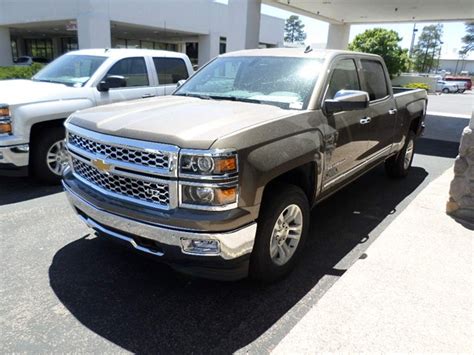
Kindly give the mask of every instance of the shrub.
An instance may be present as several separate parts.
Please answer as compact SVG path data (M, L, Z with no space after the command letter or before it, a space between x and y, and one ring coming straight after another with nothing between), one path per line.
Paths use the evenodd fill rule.
M429 85L425 83L415 82L414 83L410 83L403 85L403 87L413 89L423 89L427 91L429 91Z
M34 63L30 66L18 66L0 67L0 80L11 79L29 79L39 71L43 68L43 65L38 63Z

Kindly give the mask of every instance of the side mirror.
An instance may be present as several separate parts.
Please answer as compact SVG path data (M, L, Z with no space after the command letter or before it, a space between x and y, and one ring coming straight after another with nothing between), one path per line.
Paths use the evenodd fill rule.
M113 88L126 87L127 83L126 84L126 79L122 76L114 75L110 75L112 76L108 76L98 83L97 90L101 92L105 92L109 91L109 89Z
M324 107L327 113L334 113L342 111L362 110L368 107L369 103L369 97L368 93L364 91L354 90L339 90L335 95L333 99L327 99L324 103Z
M177 88L178 88L183 85L186 81L187 80L181 79L183 80L179 80L177 83Z

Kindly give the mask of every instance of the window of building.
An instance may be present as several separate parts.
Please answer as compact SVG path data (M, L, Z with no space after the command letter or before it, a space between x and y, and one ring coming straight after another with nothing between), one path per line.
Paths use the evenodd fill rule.
M350 59L343 59L338 62L335 66L332 72L326 96L327 99L333 99L336 93L340 90L360 90L360 85L358 77L357 70L354 60Z
M157 57L153 59L157 73L159 82L160 85L165 84L174 84L181 80L188 78L188 72L185 63L182 59L178 58L161 58Z
M161 50L176 51L177 51L177 44L169 43L158 42L154 42L154 45L155 49Z
M61 54L74 50L77 50L78 48L78 44L77 37L65 37L61 38Z
M364 75L364 81L366 89L369 94L369 97L371 101L380 99L386 97L388 94L387 81L386 83L385 73L382 65L380 62L371 60L361 60L362 68Z
M18 47L16 39L12 39L11 42L12 55L13 59L14 59L18 58Z
M150 41L140 41L140 48L150 49L154 49L154 42Z
M25 45L26 55L28 56L45 58L49 60L53 60L53 47L51 39L25 39Z
M219 54L227 53L226 52L226 37L220 37Z
M113 47L116 48L127 48L127 41L126 39L116 38L118 39L113 39Z
M131 49L140 48L140 41L138 40L131 39L127 39L127 48L133 48Z
M143 57L137 57L133 58L129 58L123 59L116 63L112 67L107 74L107 76L115 75L122 76L126 79L127 87L131 87L148 86L149 82L145 61Z
M186 54L190 59L191 63L194 65L198 64L198 43L196 42L189 42L187 43L186 44Z

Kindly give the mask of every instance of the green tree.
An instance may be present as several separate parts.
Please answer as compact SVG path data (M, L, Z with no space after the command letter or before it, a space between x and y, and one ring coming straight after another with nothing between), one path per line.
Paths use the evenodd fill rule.
M416 45L413 52L415 69L420 72L430 72L432 68L436 68L438 63L438 56L441 46L441 39L443 31L443 26L440 24L434 25L425 26L422 31L419 37Z
M377 54L383 58L387 66L387 68L391 76L394 76L408 69L409 63L408 52L406 49L402 49L398 44L402 39L396 31L379 28L375 28L367 30L361 34L357 35L352 42L348 45L349 50Z
M460 52L461 55L467 55L470 51L474 50L474 22L470 22L465 24L466 28L466 32L465 36L462 37L462 41L464 45Z
M299 17L295 15L291 15L286 21L285 26L285 33L284 38L285 42L298 43L303 43L306 38L306 34L304 30L305 25L304 25Z

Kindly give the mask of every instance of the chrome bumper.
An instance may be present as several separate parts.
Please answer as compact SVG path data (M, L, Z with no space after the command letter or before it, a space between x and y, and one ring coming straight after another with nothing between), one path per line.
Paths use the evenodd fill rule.
M4 147L0 147L0 164L11 165L11 166L20 168L23 167L28 166L29 160L29 144L22 144L20 145L8 146Z
M69 200L72 205L84 213L86 217L80 216L90 227L114 237L130 243L136 249L158 256L163 256L163 253L151 250L145 247L138 245L129 235L134 235L156 241L162 244L182 248L181 239L215 240L219 241L220 249L219 253L212 255L207 254L201 256L219 256L223 259L228 260L234 259L250 253L252 251L256 234L257 223L253 223L245 227L230 232L220 233L203 233L191 231L176 230L128 219L124 217L109 213L94 206L83 199L75 193L63 182L64 189ZM116 231L121 231L125 234L122 234ZM188 254L182 251L183 255Z

